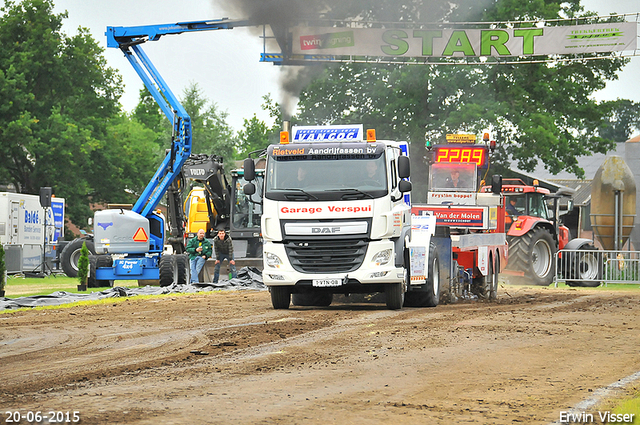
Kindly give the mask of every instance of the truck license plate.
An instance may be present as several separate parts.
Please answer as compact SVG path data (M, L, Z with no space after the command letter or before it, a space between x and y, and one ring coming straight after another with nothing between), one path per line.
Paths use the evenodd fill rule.
M317 287L334 287L341 286L343 282L343 279L339 279L335 278L337 279L316 279L312 280L312 286Z

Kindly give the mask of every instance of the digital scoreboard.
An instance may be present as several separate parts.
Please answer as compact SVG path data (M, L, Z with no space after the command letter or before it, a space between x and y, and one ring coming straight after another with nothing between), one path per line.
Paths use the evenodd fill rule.
M488 148L485 146L460 146L443 145L435 147L435 163L475 163L478 168L485 166L487 159L487 154Z

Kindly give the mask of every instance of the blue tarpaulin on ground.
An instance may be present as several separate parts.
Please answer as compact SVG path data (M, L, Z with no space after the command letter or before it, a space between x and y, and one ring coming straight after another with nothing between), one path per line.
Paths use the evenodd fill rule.
M108 298L129 297L139 295L155 295L177 293L193 293L210 291L235 289L240 290L245 289L266 290L261 273L258 269L251 267L244 267L238 271L238 277L216 283L204 283L180 285L175 283L167 287L150 286L130 288L120 287L114 287L104 291L88 293L71 293L63 291L55 292L49 295L43 295L14 298L0 298L0 309L14 309L27 307L54 306L82 301L98 300Z

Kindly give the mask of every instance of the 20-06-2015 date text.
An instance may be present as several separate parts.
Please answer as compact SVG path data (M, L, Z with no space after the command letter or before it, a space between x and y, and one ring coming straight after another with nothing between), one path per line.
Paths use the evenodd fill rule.
M80 411L30 411L24 412L16 411L4 411L3 423L7 424L11 423L16 424L24 422L29 423L76 423L80 422Z

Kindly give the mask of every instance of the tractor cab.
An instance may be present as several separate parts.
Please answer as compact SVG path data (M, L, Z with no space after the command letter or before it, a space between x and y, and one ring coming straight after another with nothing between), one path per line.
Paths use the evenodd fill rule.
M536 180L533 185L528 185L520 179L503 179L502 193L505 195L505 219L506 231L508 232L514 224L517 226L524 221L532 219L536 220L552 221L554 216L548 207L547 200L551 195L549 190L538 185ZM487 192L492 189L486 186L483 191Z

